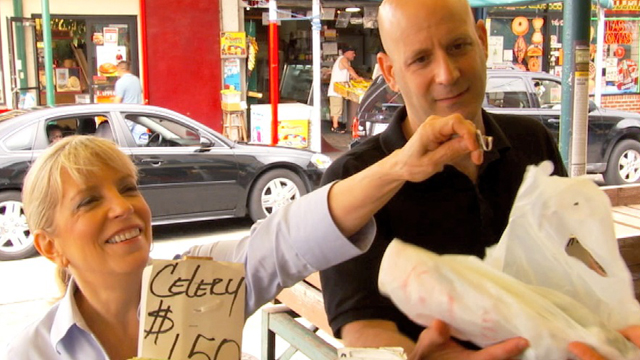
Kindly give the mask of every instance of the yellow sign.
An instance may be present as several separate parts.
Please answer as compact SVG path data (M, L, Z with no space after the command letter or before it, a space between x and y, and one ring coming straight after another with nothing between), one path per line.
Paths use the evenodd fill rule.
M309 120L280 120L278 127L278 145L299 148L304 148L308 147L308 136L309 130L308 128Z
M234 57L238 57L245 58L247 55L247 47L246 36L245 32L221 32L221 56L224 58Z

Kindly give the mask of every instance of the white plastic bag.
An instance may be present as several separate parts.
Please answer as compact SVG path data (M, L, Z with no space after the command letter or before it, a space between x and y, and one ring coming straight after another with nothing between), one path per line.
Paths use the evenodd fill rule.
M570 341L582 341L592 346L609 359L640 359L640 351L615 330L634 324L640 324L640 306L634 297L631 276L619 253L613 229L609 200L590 179L551 177L552 163L543 163L539 167L529 166L515 201L507 228L498 244L489 249L485 261L472 256L458 255L439 255L395 239L386 250L380 269L379 287L405 314L418 323L428 326L435 317L449 323L454 336L485 346L516 336L526 337L532 346L523 354L523 359L571 359L566 349ZM572 236L576 237L606 271L607 278L600 276L581 262L567 255L564 248Z

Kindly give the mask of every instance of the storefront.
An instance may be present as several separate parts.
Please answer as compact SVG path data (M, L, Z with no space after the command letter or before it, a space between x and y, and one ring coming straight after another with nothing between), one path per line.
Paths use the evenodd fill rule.
M323 8L321 37L322 47L322 71L323 97L325 101L332 65L339 55L340 48L347 45L354 48L357 55L351 66L363 77L370 78L376 63L376 54L382 49L376 22L377 6L356 7L349 12L344 8ZM280 86L280 95L283 101L293 101L310 104L312 100L312 58L311 1L308 7L279 7L280 24L279 29ZM254 28L258 47L254 76L262 81L256 82L253 89L248 89L264 94L260 102L268 102L268 32L267 21L268 11L264 8L255 7L245 10L245 28ZM325 112L323 118L328 117Z
M107 102L112 100L114 84L117 79L111 66L122 60L130 61L133 73L141 77L145 102L174 110L191 117L216 130L222 131L222 112L220 108L221 71L219 34L221 25L219 0L200 1L189 6L170 0L92 0L49 0L49 10L51 21L54 86L55 104L83 102ZM0 1L0 15L3 20L0 29L2 53L0 91L0 108L27 107L46 103L47 88L44 79L44 43L42 35L42 2L38 0ZM193 29L208 29L201 32Z
M563 14L562 3L552 3L515 7L501 7L489 8L487 23L489 39L489 52L488 67L513 67L528 71L544 71L558 76L562 76L563 49ZM604 19L598 22L598 9L594 7L592 11L591 34L590 95L595 95L597 70L603 73L601 84L602 106L640 112L640 90L638 86L638 65L640 40L638 34L640 15L640 0L614 0L612 9L604 10ZM603 53L602 66L596 70L597 36L599 23L604 27Z
M133 73L139 74L139 42L137 21L139 10L139 4L121 0L113 2L99 1L89 3L78 1L51 2L51 30L52 40L51 47L54 70L54 94L55 104L92 102L108 102L113 94L113 86L117 78L112 66L121 60L131 61ZM41 5L41 1L24 1L11 4L5 2L0 9L0 14L9 19L2 29L3 44L2 49L4 82L4 105L9 108L27 107L46 104L47 91L44 64L44 48ZM17 4L22 6L22 12L12 6Z

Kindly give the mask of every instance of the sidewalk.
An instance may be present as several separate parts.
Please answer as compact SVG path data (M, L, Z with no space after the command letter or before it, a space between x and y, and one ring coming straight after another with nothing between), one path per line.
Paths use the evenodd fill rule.
M338 133L331 132L331 122L327 120L323 120L321 123L321 130L323 139L322 144L322 153L329 156L333 160L334 160L345 152L349 150L349 145L352 141L350 127L348 128L346 132L342 134Z

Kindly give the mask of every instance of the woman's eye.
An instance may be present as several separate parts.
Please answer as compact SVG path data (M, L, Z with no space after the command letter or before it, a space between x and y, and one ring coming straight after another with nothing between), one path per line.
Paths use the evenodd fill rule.
M128 184L122 187L124 188L121 189L122 193L138 193L139 191L137 184Z
M81 200L77 207L78 208L89 206L94 203L98 200L97 197L91 196L89 197L87 197Z

